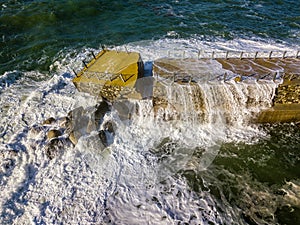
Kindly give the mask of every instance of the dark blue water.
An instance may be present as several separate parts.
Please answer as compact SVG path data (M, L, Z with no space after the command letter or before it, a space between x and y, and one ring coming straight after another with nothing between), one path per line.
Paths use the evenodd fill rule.
M85 47L91 47L98 48L101 44L112 45L119 45L144 40L154 40L167 38L169 30L177 33L170 38L194 39L213 42L217 40L233 40L239 38L279 43L299 44L300 16L300 2L296 0L292 1L246 1L231 0L223 1L192 1L188 0L178 1L131 1L98 1L94 0L80 1L53 0L51 1L0 1L0 67L0 75L6 71L19 70L36 70L47 71L52 62L56 60L57 52L71 48L79 50Z

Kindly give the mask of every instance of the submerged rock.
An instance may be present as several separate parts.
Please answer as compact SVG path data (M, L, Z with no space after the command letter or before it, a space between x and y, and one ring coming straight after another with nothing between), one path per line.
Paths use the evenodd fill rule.
M103 139L105 141L106 138L105 133L101 132L98 133L94 132L92 134L85 136L81 137L81 139L79 140L81 147L87 149L95 151L95 153L99 153L106 149L107 145L105 145L101 139ZM101 138L100 137L101 135Z
M60 153L63 149L64 145L63 141L58 138L53 138L46 144L45 149L45 153L50 160L52 159Z
M29 132L30 136L35 136L41 133L44 129L44 127L39 125L34 125L30 128Z

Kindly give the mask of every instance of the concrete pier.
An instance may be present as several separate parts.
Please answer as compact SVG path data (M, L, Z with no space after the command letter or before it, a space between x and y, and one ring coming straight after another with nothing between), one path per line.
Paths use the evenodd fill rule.
M244 113L251 116L251 122L264 123L289 122L300 122L300 61L299 52L293 55L286 52L281 53L271 52L263 55L256 52L255 54L240 52L233 56L228 52L222 53L212 52L208 58L206 52L199 53L197 57L191 57L183 52L180 58L177 52L173 57L171 53L165 58L161 58L151 62L152 68L150 74L143 74L144 67L139 53L135 53L103 50L88 63L76 76L73 81L78 90L87 92L98 97L102 97L112 102L118 99L147 99L152 98L154 111L166 110L170 118L181 118L182 114L188 114L189 110L197 114L198 119L206 121L212 118L206 118L209 113L222 113L230 123L234 123L235 117L242 118Z
M188 84L208 82L226 82L233 80L238 83L242 82L251 83L267 81L276 83L277 87L270 106L253 116L253 122L262 123L291 122L300 122L300 59L297 57L290 57L286 58L282 57L272 58L240 58L211 58L195 59L191 58L181 59L163 58L155 61L153 70L154 76L184 85ZM154 86L154 98L159 102L165 102L164 97L165 94L161 86L160 81L157 80Z

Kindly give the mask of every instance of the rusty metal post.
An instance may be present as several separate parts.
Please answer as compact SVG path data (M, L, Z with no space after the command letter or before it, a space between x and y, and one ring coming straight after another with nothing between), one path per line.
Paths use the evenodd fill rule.
M223 79L224 81L225 82L226 82L227 74L225 71Z
M85 68L88 68L87 65L83 59L82 61L83 63Z
M270 50L269 57L267 58L271 59L272 55L273 52L271 51Z
M226 51L225 59L227 60L228 58L229 51Z
M129 52L126 46L124 46L127 53L128 55L129 53Z
M96 57L93 51L91 51L93 58L96 59Z
M282 58L283 59L284 59L287 52L288 51L284 51Z
M76 72L74 69L72 69L74 74L75 74L76 78L77 77L77 73Z
M275 71L273 78L273 82L275 82L277 74L278 73L280 72L278 70L277 72Z

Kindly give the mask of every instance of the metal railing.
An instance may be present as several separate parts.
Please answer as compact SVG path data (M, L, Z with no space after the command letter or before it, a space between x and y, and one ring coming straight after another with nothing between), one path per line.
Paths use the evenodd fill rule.
M80 75L83 77L88 78L86 79L91 79L91 78L95 79L95 78L99 80L107 80L113 81L119 78L120 79L125 83L131 78L135 75L133 74L121 74L123 73L117 74L108 73L98 72L93 72L85 71Z
M201 79L201 82L205 81L204 80L209 82L214 81L222 81L226 82L230 80L237 79L235 78L239 77L239 81L237 82L242 82L248 80L259 81L264 80L271 81L275 82L284 79L287 81L298 80L300 81L300 74L298 73L287 73L280 71L273 71L275 72L271 72L264 74L260 74L254 73L249 75L237 74L227 74L226 72L217 76L213 77L206 77L208 78L203 80L203 76ZM164 74L163 76L159 76L159 74L155 75L156 80L164 80L173 83L179 83L177 82L186 83L196 83L200 81L195 77L187 73L183 74L179 74L175 72L173 72L168 75Z
M167 57L172 58L183 58L181 59L187 58L208 59L254 59L263 58L267 59L278 58L286 59L284 58L299 58L300 56L300 52L299 50L295 52L281 51L257 51L253 52L237 51L214 51L198 50L197 52L193 51L189 52L182 50L168 50L167 53Z
M300 50L290 51L257 51L253 52L249 51L250 52L242 51L210 51L198 49L191 49L187 51L180 49L175 49L171 50L160 51L161 58L165 53L165 57L179 59L185 59L189 58L194 59L241 59L239 60L246 59L254 59L252 60L261 59L271 59L275 58L279 59L292 58L296 58L296 59L300 58ZM95 72L91 72L83 71L86 69L82 69L79 74L73 70L76 76L80 76L84 74L85 76L90 77L94 76L100 79L111 79L112 76L115 80L118 77L125 82L126 82L122 74L112 74ZM114 49L117 51L125 51L129 53L132 50L128 50L129 47L124 46L120 47L111 46L106 49ZM90 58L96 59L95 53L91 52ZM83 59L84 68L88 68L87 64ZM106 48L105 46L101 48Z

